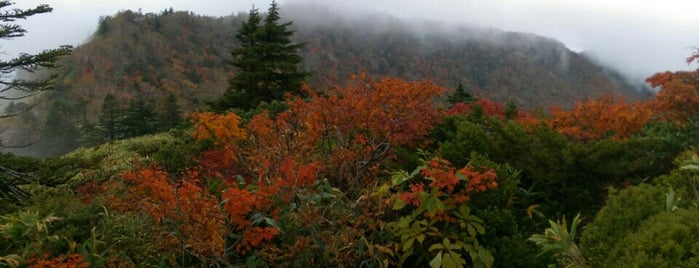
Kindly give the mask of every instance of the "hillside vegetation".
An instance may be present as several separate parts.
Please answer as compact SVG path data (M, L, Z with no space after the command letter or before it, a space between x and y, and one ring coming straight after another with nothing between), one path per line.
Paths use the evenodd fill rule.
M428 23L412 25L384 15L369 16L365 19L331 19L332 14L311 19L301 11L304 6L292 6L284 14L286 18L294 20L295 40L307 43L300 53L303 58L301 68L312 73L308 81L312 87L321 91L343 83L350 75L363 71L377 77L387 75L412 80L429 79L451 92L461 83L471 94L504 102L511 100L524 109L539 107L547 108L553 104L568 106L581 97L609 94L637 97L641 94L612 71L596 65L583 56L569 50L558 41L529 34L501 32L493 29L442 27ZM227 80L236 73L230 65L230 51L239 45L234 35L248 14L242 14L219 18L200 16L191 13L166 10L158 14L125 11L101 18L97 32L89 42L80 46L62 63L61 78L56 85L56 90L46 95L30 117L14 123L13 131L4 133L4 139L18 144L42 141L29 148L17 149L17 153L48 156L61 154L81 146L95 145L103 141L97 137L99 118L107 94L114 95L116 105L126 109L134 98L151 111L152 122L158 121L156 114L164 114L176 109L180 114L207 107L205 103L221 95L228 86ZM174 102L167 103L167 97L175 97Z
M126 12L102 20L94 41L77 49L66 61L67 73L41 107L50 109L24 115L25 119L46 120L58 153L72 146L96 144L44 159L0 153L0 267L535 267L697 267L699 243L693 237L699 229L699 71L663 72L646 80L660 91L649 100L633 100L607 88L595 89L609 94L557 103L546 113L531 113L515 100L504 102L488 98L467 78L454 90L422 77L405 77L421 66L406 66L400 75L377 75L368 68L329 70L352 73L346 78L315 75L302 92L289 92L275 84L269 98L260 99L253 109L237 102L216 112L203 109L205 101L222 97L226 79L244 72L255 80L277 76L280 68L238 68L231 72L223 67L229 59L215 54L226 49L210 43L230 36L205 37L197 32L241 22L243 16L215 19L168 11L160 15ZM259 20L252 15L235 39L267 35L267 39L250 42L235 60L236 66L257 67L246 62L270 64L269 54L297 45L280 38L288 33L275 19ZM159 46L160 54L144 49L141 59L125 55L110 60L113 50L83 54L91 45L110 40L113 45L135 43L154 31L177 31L191 46L152 37L150 46ZM244 95L250 85L231 81L227 92ZM207 57L178 53L191 50L207 50ZM283 57L279 64L295 65L296 57ZM111 32L126 32L122 40L112 39ZM699 50L687 60L691 65L699 61ZM80 68L70 62L77 59L85 60ZM187 111L185 118L175 111Z

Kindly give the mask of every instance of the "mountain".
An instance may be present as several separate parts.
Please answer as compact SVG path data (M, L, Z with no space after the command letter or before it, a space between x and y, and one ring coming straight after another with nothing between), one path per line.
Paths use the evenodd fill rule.
M473 26L457 26L428 22L406 22L381 14L339 18L321 7L311 11L318 14L331 14L326 17L310 16L307 7L293 7L289 12L297 28L297 39L308 43L304 52L305 59L304 67L316 73L314 82L332 85L342 80L348 75L363 70L371 74L388 75L412 79L429 79L448 89L455 89L459 83L475 95L505 102L512 99L525 108L546 107L554 104L567 105L583 97L610 93L637 97L641 97L640 90L626 81L623 76L607 67L600 65L585 55L571 51L560 42L553 39L525 33L505 32L496 29Z
M405 22L387 15L367 14L354 17L331 14L320 7L295 5L282 7L282 17L294 20L295 40L307 43L301 54L304 58L303 68L314 73L309 82L313 88L321 89L339 85L351 74L363 71L376 76L390 75L413 80L427 78L448 89L452 89L461 84L474 95L501 101L513 100L524 108L547 107L553 104L567 105L580 98L607 93L638 96L638 92L617 73L594 63L585 56L571 51L558 41L530 34L507 32L487 28L446 26L428 22ZM227 87L227 79L236 74L229 64L230 52L237 44L235 33L246 17L246 13L216 18L196 15L189 12L175 12L171 9L158 14L124 11L100 19L98 29L90 41L78 47L63 63L55 90L46 94L30 116L35 121L3 139L22 137L43 137L37 145L17 152L38 155L55 155L67 152L79 146L100 144L99 117L106 94L113 95L123 110L133 100L141 100L157 114L164 114L168 108L164 103L168 96L175 96L179 110L186 112L205 108L205 102L220 96Z

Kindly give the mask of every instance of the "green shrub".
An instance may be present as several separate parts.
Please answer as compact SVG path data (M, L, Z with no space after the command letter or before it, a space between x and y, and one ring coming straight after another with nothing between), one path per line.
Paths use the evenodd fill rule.
M584 228L581 238L580 244L583 254L589 261L590 267L601 267L611 250L616 247L623 238L630 233L636 231L644 220L656 214L665 210L665 194L667 190L663 187L658 187L645 184L641 184L619 191L614 189L610 189L609 196L605 206L599 211L593 221Z
M670 212L662 212L649 218L641 223L635 232L629 233L612 249L607 257L603 267L654 267L658 268L665 267L699 267L699 242L696 237L699 232L699 211L695 210L680 209Z

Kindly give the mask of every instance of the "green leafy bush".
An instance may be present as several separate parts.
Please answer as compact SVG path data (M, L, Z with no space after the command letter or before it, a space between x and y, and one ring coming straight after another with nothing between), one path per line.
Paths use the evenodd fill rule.
M593 221L584 228L581 238L580 246L583 254L589 261L590 267L604 267L603 265L608 258L610 251L617 246L624 237L637 230L643 221L652 216L665 210L665 197L666 189L646 184L642 184L621 190L610 189L609 193L609 197L606 204L597 214Z
M695 210L679 209L671 212L662 212L647 219L641 223L635 232L630 232L613 247L602 266L604 267L699 267L699 244L695 236L699 233L699 211Z

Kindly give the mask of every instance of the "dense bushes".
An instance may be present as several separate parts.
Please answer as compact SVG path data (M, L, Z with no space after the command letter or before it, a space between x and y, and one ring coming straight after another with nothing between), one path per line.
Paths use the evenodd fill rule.
M642 222L648 218L664 210L664 197L665 189L646 184L642 184L619 191L615 190L610 190L610 195L605 206L600 210L592 222L585 227L581 240L581 247L583 251L583 255L589 259L591 267L600 267L605 265L609 252L629 234L634 233Z
M679 209L675 211L664 211L643 221L635 232L629 233L612 248L607 257L604 266L609 267L699 267L699 245L695 238L699 228L699 211L695 209Z
M238 114L195 113L192 117L192 131L177 130L79 149L62 157L42 160L4 155L5 163L38 179L21 187L33 197L24 203L3 204L0 222L0 262L10 265L175 266L356 266L379 267L408 265L443 267L540 267L556 262L555 256L575 256L593 266L614 266L620 263L687 265L695 260L695 242L678 239L697 230L688 219L696 217L699 159L691 149L677 158L675 170L671 161L692 142L692 127L654 122L624 139L610 135L581 140L515 109L483 99L444 111L432 102L443 90L426 81L410 82L389 78L377 80L359 74L344 88L336 88L324 95L312 94L308 100L289 99L273 113L249 111L242 120ZM528 238L547 227L549 218L559 218L579 212L583 215L580 251L568 255L551 252L539 255ZM558 232L542 236L555 245L557 237L569 231L557 227ZM572 232L566 241L573 246L576 238ZM661 223L667 223L667 233L660 233Z

